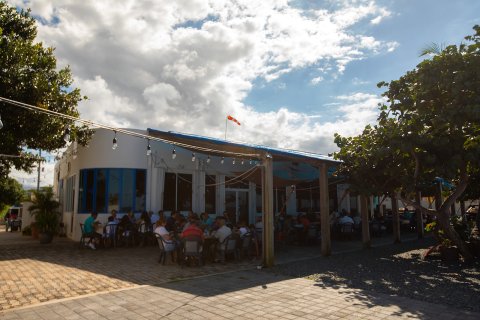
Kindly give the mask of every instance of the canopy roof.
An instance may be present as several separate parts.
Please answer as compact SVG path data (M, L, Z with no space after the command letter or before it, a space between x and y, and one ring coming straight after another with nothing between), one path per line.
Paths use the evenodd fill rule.
M319 172L318 168L322 163L326 163L329 169L329 176L331 176L340 162L328 156L309 152L294 150L283 149L251 144L234 142L203 136L167 131L169 132L148 128L148 135L204 149L200 153L216 156L225 156L222 151L256 155L255 159L260 159L267 153L271 155L273 160L273 172L275 185L283 185L294 184L299 181L307 181L318 180L319 176ZM259 175L252 175L251 179L258 183ZM194 152L198 150L186 147L184 148ZM245 157L246 160L252 160Z

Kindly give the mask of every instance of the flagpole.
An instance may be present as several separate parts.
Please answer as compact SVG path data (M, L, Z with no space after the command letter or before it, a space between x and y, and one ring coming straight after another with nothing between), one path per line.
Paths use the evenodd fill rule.
M225 125L225 140L226 142L227 134L227 125L228 119L226 116Z

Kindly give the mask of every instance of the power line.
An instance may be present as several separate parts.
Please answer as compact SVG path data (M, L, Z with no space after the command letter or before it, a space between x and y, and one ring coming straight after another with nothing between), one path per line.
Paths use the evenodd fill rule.
M89 120L82 119L78 117L71 116L54 111L38 107L28 104L2 97L0 97L0 101L18 107L23 108L28 110L58 117L80 123L85 125L88 127L96 127L124 134L153 141L157 141L188 149L192 149L205 152L210 152L243 158L255 158L260 159L262 155L258 154L241 153L196 146L148 135L132 131L103 124Z

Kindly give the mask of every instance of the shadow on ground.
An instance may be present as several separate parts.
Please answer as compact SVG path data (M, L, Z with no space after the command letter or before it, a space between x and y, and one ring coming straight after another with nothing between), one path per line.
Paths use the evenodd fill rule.
M275 267L271 272L297 277L305 277L315 281L315 285L321 288L343 288L355 292L355 298L370 306L382 304L376 297L378 292L393 296L408 297L416 300L439 304L472 311L480 312L480 264L478 260L469 264L459 262L448 264L442 261L437 254L424 260L420 257L424 251L415 247L426 247L432 244L432 239L411 243L407 243L346 254L332 256L327 259L312 259L307 262L296 262Z

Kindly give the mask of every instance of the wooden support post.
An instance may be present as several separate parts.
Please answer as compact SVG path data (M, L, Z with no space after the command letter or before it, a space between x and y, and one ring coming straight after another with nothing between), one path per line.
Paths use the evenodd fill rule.
M321 252L323 256L327 256L331 255L331 247L330 224L329 204L328 183L328 169L326 163L321 163L319 170L320 173L319 178L320 200L321 240Z
M424 237L423 215L419 209L416 209L416 226L418 238L421 239ZM421 205L421 192L419 191L417 191L415 196L415 200L417 203L417 204Z
M401 242L400 237L400 224L398 208L398 202L396 197L394 193L392 192L391 200L392 202L392 213L393 217L392 222L393 231L394 243L399 243Z
M266 267L272 267L274 264L274 221L273 198L273 162L271 154L265 154L263 162L264 170L263 180L264 184L262 201L263 199L263 219L264 223L263 238L263 265Z
M369 227L369 221L368 202L367 204L368 199L367 196L363 195L359 195L361 198L361 212L362 234L362 239L363 247L365 248L369 248L371 247L371 243Z

